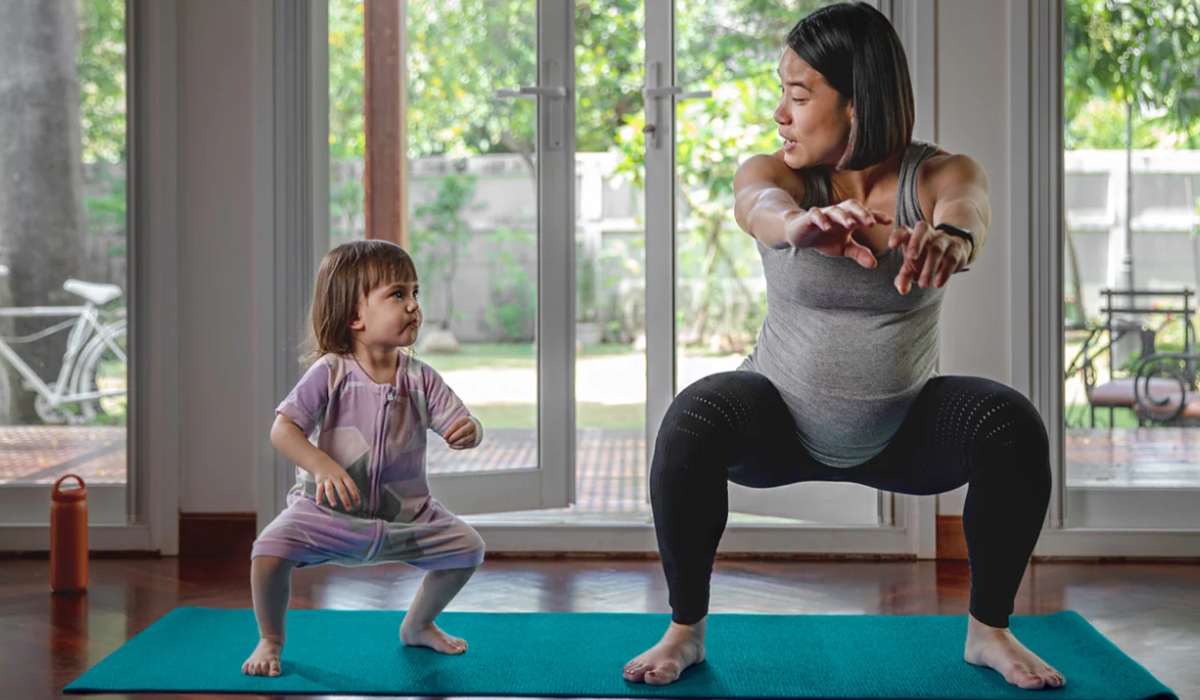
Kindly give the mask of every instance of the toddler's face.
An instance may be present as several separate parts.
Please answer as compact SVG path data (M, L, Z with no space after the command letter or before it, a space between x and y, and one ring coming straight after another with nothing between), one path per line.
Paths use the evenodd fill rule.
M375 288L359 303L359 313L351 327L357 331L361 340L369 344L403 346L409 346L416 342L422 317L418 299L419 283L414 281L386 283Z

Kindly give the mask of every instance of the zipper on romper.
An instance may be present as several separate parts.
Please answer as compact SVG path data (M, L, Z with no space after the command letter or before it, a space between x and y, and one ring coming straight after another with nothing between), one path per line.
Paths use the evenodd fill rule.
M375 468L372 472L370 502L371 516L376 515L380 504L379 491L381 484L381 474L383 462L387 423L387 417L390 404L396 397L396 391L394 386L388 385L384 397L384 401L381 409L376 441Z

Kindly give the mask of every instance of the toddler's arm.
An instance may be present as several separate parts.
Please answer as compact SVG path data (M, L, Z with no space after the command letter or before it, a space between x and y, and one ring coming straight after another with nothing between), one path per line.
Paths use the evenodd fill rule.
M343 469L330 456L310 442L304 431L289 418L282 414L276 414L270 433L270 443L290 461L316 477L324 473Z
M287 458L312 475L316 483L315 500L319 505L323 500L335 508L339 499L345 510L356 508L361 502L359 491L346 470L331 457L308 440L308 435L321 423L329 402L330 386L334 379L331 364L323 357L309 368L289 394L278 406L270 435L271 444Z
M346 470L326 453L311 443L302 429L284 414L277 414L270 433L271 444L293 463L312 474L316 483L315 500L320 505L324 499L331 507L338 507L338 499L345 510L357 509L361 504L361 494Z
M441 436L454 448L472 448L478 446L482 440L483 430L481 423L471 414L463 402L431 366L422 365L422 374L430 419L430 428Z

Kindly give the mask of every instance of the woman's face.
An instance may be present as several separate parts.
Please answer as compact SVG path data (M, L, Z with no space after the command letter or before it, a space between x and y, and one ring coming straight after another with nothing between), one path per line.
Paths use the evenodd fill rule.
M778 132L783 140L783 153L786 164L795 169L822 164L834 166L839 162L847 146L851 127L852 105L791 48L786 48L779 63L780 99L772 117L779 126Z

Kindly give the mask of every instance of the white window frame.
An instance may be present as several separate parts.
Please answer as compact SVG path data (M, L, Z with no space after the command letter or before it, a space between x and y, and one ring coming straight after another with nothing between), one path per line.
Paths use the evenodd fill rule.
M179 417L178 270L177 210L178 202L178 81L177 0L130 0L126 3L128 184L127 230L128 250L128 308L130 343L128 378L127 483L123 485L88 485L89 500L96 514L119 510L123 502L128 521L124 524L94 523L89 528L89 548L94 551L139 551L178 554ZM43 551L49 549L49 525L44 521L25 524L0 524L0 551ZM22 509L41 506L48 513L50 488L44 485L0 489L18 498Z
M563 204L559 216L545 217L539 238L539 331L544 350L539 355L539 426L543 467L549 453L567 466L563 483L543 482L543 498L549 501L574 488L574 381L574 294L545 295L555 285L574 285L573 192L552 189L573 186L574 130L571 126L564 133L562 176L539 178L539 198L550 197ZM721 551L915 555L924 558L934 557L936 497L880 496L881 527L822 527L764 524L730 525L722 541ZM610 551L654 552L658 548L649 516L586 518L531 514L528 519L474 515L466 518L479 530L493 551ZM909 52L918 109L916 137L933 140L935 6L932 0L879 0L880 8L893 19ZM648 350L647 444L651 451L654 432L674 393L674 338L673 318L674 276L647 275L647 325L655 318L668 337L657 339ZM259 527L275 516L293 476L290 467L275 455L263 437L261 464L275 463L275 469L259 483ZM574 5L570 0L540 1L539 30L547 47L560 42L566 56L571 57ZM674 212L647 206L647 231L670 230L671 237L648 235L647 267L670 268L674 259ZM276 380L261 386L256 401L265 437L275 400L289 389L297 368L260 367ZM669 162L647 160L647 201L670 200L673 149L667 149ZM647 32L647 63L661 60L673 76L673 37ZM662 27L674 8L672 0L646 0L647 26ZM327 90L313 87L309 96L312 115L327 111ZM286 314L295 325L301 296L294 280L285 283L291 297ZM663 110L672 117L661 125L660 137L673 144L674 135L673 110ZM313 28L308 52L325 53L324 38ZM561 249L545 247L556 230L566 231ZM275 330L261 339L266 342L292 336L292 330ZM257 230L274 229L276 237L296 229L271 227L263 220ZM310 59L305 65L327 76L327 68ZM572 69L567 71L569 98L573 100ZM309 133L306 137L324 145L324 134ZM541 159L544 168L557 160L545 153ZM307 270L311 262L281 270ZM543 408L561 403L561 410L549 413ZM306 178L328 179L314 170ZM280 284L272 275L266 275L267 284ZM441 499L443 483L433 484ZM556 433L560 442L546 446ZM546 118L539 107L539 125ZM320 240L311 247L323 251ZM561 229L546 223L553 218Z
M1195 489L1066 489L1063 408L1062 253L1064 233L1062 114L1062 0L1020 0L1009 4L1008 25L1009 82L1009 184L1013 222L1011 233L1011 374L1013 386L1030 397L1048 425L1053 469L1053 489L1045 527L1033 554L1039 556L1197 557L1200 553L1200 523L1195 522ZM1168 526L1146 526L1151 515Z
M286 506L286 493L295 480L295 467L270 445L268 437L276 406L302 373L295 353L306 330L308 306L317 265L329 245L328 80L328 6L326 0L275 0L256 5L255 94L273 96L255 104L256 200L275 204L256 208L257 316L274 322L261 324L256 355L255 430L257 441L256 521L260 531ZM573 493L574 455L574 340L574 295L557 291L574 288L574 127L570 108L562 124L562 103L573 104L573 3L538 0L538 85L562 82L566 98L538 97L538 336L538 468L429 476L432 491L458 514L499 510L517 511L567 506ZM564 138L552 144L551 135L560 131Z

